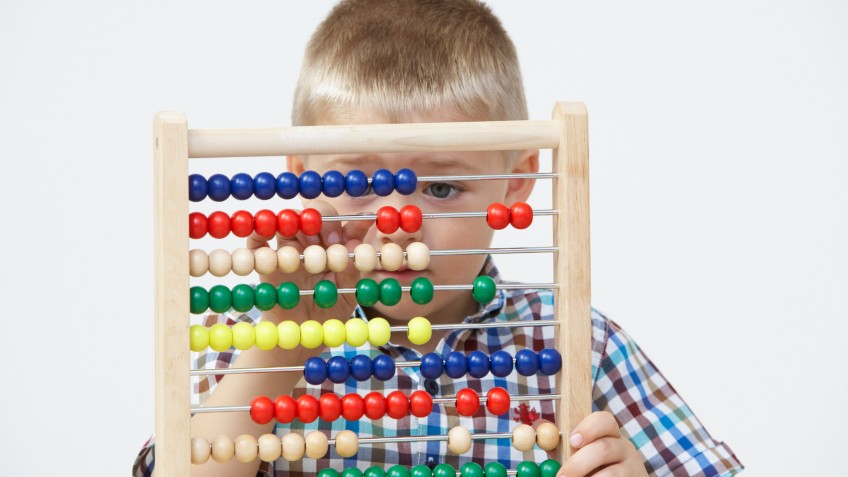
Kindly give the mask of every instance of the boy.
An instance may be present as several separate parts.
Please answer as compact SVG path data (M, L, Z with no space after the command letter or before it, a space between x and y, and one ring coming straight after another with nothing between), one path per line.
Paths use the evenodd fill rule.
M307 49L293 108L293 125L353 124L527 119L527 114L518 62L510 39L489 9L475 1L352 0L340 2L318 28ZM564 439L578 450L558 475L733 475L742 468L729 448L713 441L675 392L620 327L593 311L593 398L596 411L574 429L562 429ZM501 290L490 303L479 306L467 292L437 292L430 303L416 306L407 295L395 306L358 307L353 295L341 295L335 307L325 310L304 299L294 310L262 312L261 320L276 323L349 317L384 317L393 325L402 325L414 316L426 316L432 324L468 323L466 330L435 332L426 346L411 345L407 337L395 333L387 345L377 348L368 343L355 349L346 344L331 350L311 349L201 353L197 367L297 366L314 355L390 355L395 361L418 360L423 353L480 350L488 354L503 349L513 354L522 348L554 347L552 328L474 329L475 322L552 319L553 295L545 290ZM511 394L549 394L555 391L555 377L510 375L505 377L423 379L418 368L404 368L389 380L307 386L296 373L233 375L219 381L212 377L201 382L197 391L206 406L244 404L259 396L336 394L424 390L435 397L450 396L467 386L483 394L494 386L506 387ZM538 448L521 454L503 440L476 440L468 453L458 456L447 453L445 442L413 442L360 447L354 458L342 459L332 449L323 459L289 462L280 458L272 465L210 462L192 467L194 475L310 475L321 469L357 467L451 463L455 468L472 459L482 464L498 460L512 470L523 460L540 462L548 457ZM288 157L288 167L293 173L361 170L370 176L375 170L409 168L423 176L534 172L539 168L537 150L505 152L347 155ZM509 204L526 200L534 187L531 179L421 183L412 195L322 197L302 202L326 215L373 212L382 206L416 205L424 212L482 211L493 202ZM343 244L351 251L359 244L381 245L392 241L403 248L416 241L438 250L488 248L494 232L480 219L443 219L425 222L418 232L384 234L367 221L325 222L319 236L277 240L255 236L248 239L249 248ZM474 418L460 418L452 406L435 406L432 415L414 418L281 424L278 435L320 429L333 436L346 427L363 436L443 434L458 424L479 432L509 432L518 420L535 426L545 420L555 421L553 401L542 399L501 417L479 412ZM362 274L350 265L344 272L310 275L303 271L260 277L267 283L296 282L302 290L311 288L318 280L327 279L349 289L361 278L396 278L404 285L423 275L436 284L468 284L483 273L501 281L492 259L480 254L433 258L426 270L373 271ZM218 434L258 436L275 430L273 424L257 425L244 413L196 414L192 419L192 434L210 439ZM206 323L260 320L256 310L241 316L209 316ZM139 457L136 473L146 476L153 459L152 444Z

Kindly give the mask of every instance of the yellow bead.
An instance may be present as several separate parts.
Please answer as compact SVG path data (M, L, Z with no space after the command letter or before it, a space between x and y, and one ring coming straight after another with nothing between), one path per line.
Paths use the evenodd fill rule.
M255 329L255 335L256 347L262 350L270 350L277 346L278 342L278 331L276 326L274 323L267 321L263 321L256 324Z
M233 345L236 349L243 350L251 348L255 342L255 334L254 327L250 324L246 322L239 322L232 327Z
M375 346L382 346L389 342L391 332L389 323L384 318L377 317L368 321L368 338L371 344Z
M278 332L278 346L284 349L289 350L296 348L300 343L300 327L295 321L287 320L282 322L277 326Z
M323 335L323 328L321 324L314 320L307 320L300 325L300 329L301 345L307 348L312 349L316 348L322 345L324 340Z
M408 324L408 337L411 343L418 345L422 345L428 342L432 335L432 331L430 323L425 317L415 317L410 320Z
M358 347L364 344L368 340L369 332L368 324L363 319L357 318L352 318L345 323L346 335L346 340L348 344L354 347Z
M190 347L191 351L199 352L205 350L209 345L209 330L201 325L192 325L190 329Z
M228 350L232 345L232 340L233 338L231 329L225 324L219 323L212 326L209 331L209 346L214 350L220 352Z
M345 341L346 330L344 325L339 319L328 319L323 325L323 338L324 344L330 347L336 347L342 345Z

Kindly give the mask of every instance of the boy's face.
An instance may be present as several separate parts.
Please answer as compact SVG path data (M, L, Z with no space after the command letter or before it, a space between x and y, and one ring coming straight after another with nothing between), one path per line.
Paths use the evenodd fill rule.
M297 157L289 157L289 169L298 174L307 168L322 173L334 169L344 174L352 170L362 170L369 178L377 169L387 169L393 173L403 168L411 169L418 176L432 176L498 174L514 172L535 172L538 168L537 151L527 151L510 160L501 152L421 153L396 153L311 156L303 160ZM328 203L341 215L353 215L361 213L375 213L380 207L390 206L398 210L410 203L425 213L484 212L491 203L500 202L509 205L526 199L533 187L533 180L508 180L419 182L416 192L410 195L392 194L383 198L370 192L363 197L352 197L345 194L335 198L320 197L316 199ZM404 249L412 242L424 242L431 250L482 249L490 246L494 231L487 225L485 218L453 218L449 219L425 219L419 231L410 234L401 229L391 234L384 234L373 225L362 240L378 250L386 243L394 242ZM425 316L433 323L455 323L477 310L477 303L472 299L470 291L437 291L428 305L415 305L405 292L400 304L390 307L378 304L373 307L378 316L383 316L396 324L418 316ZM431 257L429 268L421 271L403 269L393 272L378 269L362 275L378 282L387 278L396 278L404 287L420 276L428 278L434 285L471 284L482 268L486 255L480 254ZM387 122L383 117L369 114L345 115L345 124L377 124ZM456 119L431 115L423 118L415 118L415 122L438 122ZM303 199L305 208L313 201Z

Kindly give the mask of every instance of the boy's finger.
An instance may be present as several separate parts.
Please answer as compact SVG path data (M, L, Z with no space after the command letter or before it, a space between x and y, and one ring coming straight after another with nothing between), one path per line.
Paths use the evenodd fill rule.
M375 221L371 220L350 220L342 228L342 236L343 240L346 245L352 241L359 243L363 242L370 228L374 225Z
M251 250L269 246L269 237L264 237L254 232L246 238L246 247Z
M321 243L328 246L333 244L342 243L342 227L341 222L335 221L322 221L322 226L317 238L319 238ZM336 216L338 213L334 207L327 203L319 200L315 200L310 203L310 207L316 210L324 217ZM315 236L311 238L307 237L306 240L308 244L317 243Z
M622 444L620 438L608 437L605 437L595 440L581 448L578 452L574 453L571 458L566 461L558 472L556 476L577 477L583 477L589 475L594 475L594 471L623 461L626 456L626 449Z
M616 438L620 436L619 426L615 418L611 413L604 411L592 413L579 423L569 436L568 441L571 446L575 448L581 448L596 440L606 437Z

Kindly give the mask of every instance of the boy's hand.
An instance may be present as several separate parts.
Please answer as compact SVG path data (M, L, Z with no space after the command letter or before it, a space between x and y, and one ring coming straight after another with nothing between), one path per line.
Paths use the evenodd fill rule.
M620 434L618 423L610 412L594 412L580 422L570 435L568 441L577 451L563 464L556 477L582 477L590 475L594 477L632 476L647 477L642 457L630 441Z

